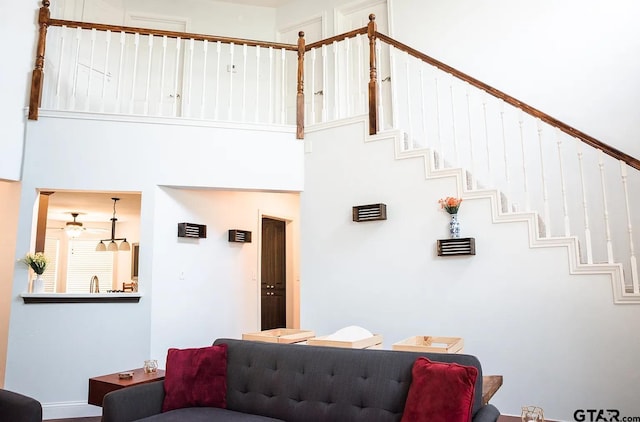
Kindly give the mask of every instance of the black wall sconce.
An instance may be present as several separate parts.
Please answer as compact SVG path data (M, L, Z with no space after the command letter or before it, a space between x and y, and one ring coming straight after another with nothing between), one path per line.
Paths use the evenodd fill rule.
M387 215L386 204L379 203L377 204L355 206L352 207L353 221L356 222L370 221L383 220L387 220Z
M251 231L240 230L236 229L230 229L228 233L228 242L245 243L251 243Z
M178 223L178 237L191 238L206 238L206 225L197 224L191 223Z

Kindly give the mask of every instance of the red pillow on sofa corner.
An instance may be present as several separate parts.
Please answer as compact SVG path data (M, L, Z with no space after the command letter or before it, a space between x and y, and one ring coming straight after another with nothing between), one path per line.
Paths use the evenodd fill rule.
M169 348L167 356L164 384L165 395L162 408L162 412L188 407L213 407L226 408L227 344L199 348L183 349Z
M420 356L414 363L412 370L412 381L408 393L402 418L402 422L470 422L474 402L475 384L478 374L477 368L453 363L436 362Z

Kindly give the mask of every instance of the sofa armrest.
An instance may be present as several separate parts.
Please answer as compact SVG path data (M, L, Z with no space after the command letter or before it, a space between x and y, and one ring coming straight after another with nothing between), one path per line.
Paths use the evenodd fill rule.
M120 389L109 393L104 396L103 403L102 422L128 422L161 413L164 396L164 381L161 380L153 382Z
M500 416L500 412L498 410L494 405L490 404L486 404L479 409L473 417L473 422L496 422Z
M33 398L11 391L0 389L0 414L3 420L15 422L42 422L42 407L39 401Z

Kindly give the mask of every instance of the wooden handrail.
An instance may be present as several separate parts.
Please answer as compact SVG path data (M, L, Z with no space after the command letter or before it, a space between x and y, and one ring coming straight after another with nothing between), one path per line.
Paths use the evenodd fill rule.
M367 26L362 28L356 29L351 31L340 34L326 39L317 41L309 44L305 46L305 51L309 51L312 49L321 47L324 45L329 45L334 42L338 42L349 38L353 38L358 35L362 35L367 34Z
M577 129L503 92L468 75L431 57L388 36L378 32L376 34L377 38L399 49L452 75L514 106L550 125L555 127L564 132L599 150L616 159L623 161L631 167L640 170L640 160L633 157L615 148L604 143Z
M280 43L228 37L182 32L123 26L85 22L56 19L48 19L49 26L64 26L72 28L93 29L103 31L122 32L132 34L162 36L166 36L170 38L193 39L198 41L219 42L229 44L243 45L268 48L283 49L291 51L297 51L298 47L294 44Z

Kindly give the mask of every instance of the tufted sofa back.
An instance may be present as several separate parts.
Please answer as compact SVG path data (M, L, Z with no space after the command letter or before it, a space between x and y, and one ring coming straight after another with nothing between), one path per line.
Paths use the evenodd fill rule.
M423 356L435 361L452 362L476 367L479 371L475 389L473 415L482 406L482 372L480 362L472 355L454 354L414 353L397 351L348 349L301 345L288 345L226 339L217 339L214 344L226 343L228 347L227 380L227 407L232 410L283 419L289 422L336 421L344 422L353 421L369 422L400 421L411 380L411 370L416 357Z

